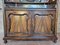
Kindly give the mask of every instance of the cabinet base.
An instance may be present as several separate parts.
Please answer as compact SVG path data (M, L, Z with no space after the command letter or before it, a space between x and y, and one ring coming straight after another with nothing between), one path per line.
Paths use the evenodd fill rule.
M44 40L42 41L47 40L52 40L55 44L57 41L57 37L55 36L45 36L35 37L31 36L31 37L19 38L21 37L4 37L3 39L5 44L6 42L7 44L7 40L15 40L26 41L39 41Z

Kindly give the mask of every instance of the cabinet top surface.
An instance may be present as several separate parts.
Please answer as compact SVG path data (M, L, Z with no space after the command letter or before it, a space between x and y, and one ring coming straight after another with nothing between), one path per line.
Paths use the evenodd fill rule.
M4 0L4 2L9 3L56 3L56 0Z

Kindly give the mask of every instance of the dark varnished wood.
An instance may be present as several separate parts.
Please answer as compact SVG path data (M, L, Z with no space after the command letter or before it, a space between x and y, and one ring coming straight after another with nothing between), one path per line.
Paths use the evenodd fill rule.
M52 8L52 9L21 9L17 7L16 8L9 8L9 7L5 7L5 9L4 9L4 14L3 17L4 17L4 38L3 39L4 40L4 43L7 43L7 40L27 40L28 41L28 40L32 40L32 41L34 40L35 41L35 40L52 40L53 42L56 43L57 40L57 36L56 36L56 26L57 24L56 24L56 19L58 18L56 17L56 8ZM29 3L30 2L26 3L26 4L50 4L50 3L53 4L53 2L51 2L51 0L48 3ZM8 2L6 4L10 3L9 4L12 3L13 4L13 3L16 3L16 4L20 2ZM54 1L55 4L57 3ZM23 3L21 3L22 5ZM24 3L25 4L25 3Z
M55 11L51 12L48 13L48 11L46 12L46 14L45 14L45 11L43 15L41 14L41 15L39 15L40 13L38 14L39 11L32 11L37 13L34 13L35 15L39 15L39 16L45 16L50 14L52 14L52 16L55 16L55 14L53 14L53 12L55 13ZM24 39L24 38L23 39L21 38L20 39L16 37L16 38L13 38L17 40L20 40L21 39L21 40L32 40L32 39L35 40L35 39L32 38L30 39L28 37ZM9 39L12 38L13 39L11 36L13 36L11 35L11 36L8 35L8 37L7 36L5 36L6 38L3 39ZM29 35L26 36L33 36L33 33L31 34L31 32L30 33ZM52 38L54 39L53 41L55 42L56 39L54 38L54 34ZM38 39L36 39L36 40L44 40L44 39L38 38ZM45 38L47 40L51 39L51 38L47 39L49 37ZM10 10L9 13L7 14L8 17L8 14L10 14ZM43 12L42 10L40 12ZM14 12L12 11L12 13ZM20 14L18 14L19 16ZM54 32L53 29L52 30ZM23 35L21 35L22 37ZM31 31L33 32L32 30ZM15 12L16 13L16 11ZM45 10L46 11L46 10ZM28 13L27 13L28 14ZM17 15L17 14L16 14ZM52 23L53 24L53 23ZM7 33L7 32L6 32ZM9 34L9 33L8 33ZM48 34L48 33L47 34ZM20 34L19 35L20 35ZM17 35L16 35L17 36ZM45 35L46 36L46 35ZM10 37L10 38L9 37ZM28 38L28 39L27 38Z

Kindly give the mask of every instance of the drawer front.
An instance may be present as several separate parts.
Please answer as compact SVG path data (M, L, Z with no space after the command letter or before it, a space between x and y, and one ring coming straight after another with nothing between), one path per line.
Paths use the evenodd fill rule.
M56 15L56 11L54 10L37 10L33 11L34 13L35 14L51 14Z

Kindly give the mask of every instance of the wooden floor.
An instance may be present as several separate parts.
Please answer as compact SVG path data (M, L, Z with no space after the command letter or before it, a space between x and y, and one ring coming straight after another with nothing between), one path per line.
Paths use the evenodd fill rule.
M52 41L20 41L8 40L8 43L6 44L4 44L3 38L3 34L1 32L0 34L0 45L56 45L60 45L60 34L58 34L58 38L57 43L53 43Z

